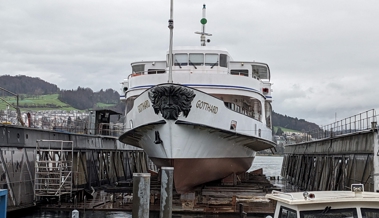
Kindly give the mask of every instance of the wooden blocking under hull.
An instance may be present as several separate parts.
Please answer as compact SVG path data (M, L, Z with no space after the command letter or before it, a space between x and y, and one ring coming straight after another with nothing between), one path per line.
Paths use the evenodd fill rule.
M249 180L249 174L248 172L245 172L241 173L232 173L228 176L222 179L221 181L221 185L226 186L236 186L240 184L241 184L241 182Z
M196 193L193 192L189 193L181 194L180 198L182 205L182 209L185 210L193 210L193 209L195 205L195 194Z
M238 184L238 180L237 175L236 173L234 173L230 174L230 175L226 177L221 180L221 185L226 186L236 186Z
M157 166L166 166L162 164L171 164L168 166L175 167L174 174L174 178L175 188L177 192L181 194L186 193L193 191L195 187L209 182L222 179L234 173L242 173L249 169L253 161L254 157L237 158L199 158L167 159L163 159L150 157Z

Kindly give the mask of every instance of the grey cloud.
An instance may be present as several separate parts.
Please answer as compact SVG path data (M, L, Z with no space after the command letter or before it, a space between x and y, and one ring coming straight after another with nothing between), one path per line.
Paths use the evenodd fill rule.
M375 21L379 19L378 9L379 2L369 0L362 2L329 0L311 1L280 1L276 0L260 1L243 0L237 1L224 1L206 0L208 24L205 30L213 34L210 45L227 48L235 60L252 60L269 63L272 72L274 107L276 112L304 119L320 124L326 124L335 120L335 112L340 119L373 108L379 108L375 103L378 79L377 72L379 68L379 29L375 27ZM2 28L0 35L0 74L20 75L21 74L40 78L53 83L64 89L74 89L80 86L97 90L109 88L119 90L120 82L130 74L130 62L144 60L163 60L169 44L167 22L169 15L169 2L165 0L113 1L60 1L37 0L35 1L5 1L0 6L0 21ZM204 1L195 0L191 1L174 2L174 45L199 45L199 36L193 33L200 30L201 7Z

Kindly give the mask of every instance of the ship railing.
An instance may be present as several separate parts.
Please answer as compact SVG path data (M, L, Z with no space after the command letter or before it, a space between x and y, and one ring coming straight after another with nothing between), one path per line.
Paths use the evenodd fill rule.
M96 135L109 136L118 137L124 133L123 126L117 126L104 123L100 123L98 127L94 129L88 128L86 126L63 125L65 126L55 126L51 129L54 131L62 132L66 133L85 134L91 135L92 134Z
M317 129L306 132L305 136L303 141L311 141L328 138L332 138L338 136L355 133L358 132L365 131L378 128L378 122L377 124L378 116L375 110L371 109L361 113L351 116L321 127Z

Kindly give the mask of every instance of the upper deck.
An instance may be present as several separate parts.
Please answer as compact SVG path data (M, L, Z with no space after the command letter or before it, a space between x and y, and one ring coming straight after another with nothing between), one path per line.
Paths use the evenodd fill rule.
M217 89L242 90L258 93L271 101L271 95L270 70L268 64L252 61L234 61L226 49L217 47L193 46L184 46L173 48L172 71L174 82L198 88L203 91L217 93ZM156 61L141 61L132 63L132 74L123 83L123 94L128 91L141 90L148 88L154 85L167 82L168 78L169 67L168 65L169 55L167 52L166 60ZM134 92L129 94L134 95L139 93Z
M270 70L267 64L253 61L233 61L227 50L222 48L216 47L192 46L186 46L184 47L175 47L173 50L173 69L172 67L173 72L186 72L190 71L192 73L213 73L237 75L249 77L260 80L265 80L270 81ZM132 76L139 75L168 73L168 52L166 55L166 60L162 61L141 61L132 63Z

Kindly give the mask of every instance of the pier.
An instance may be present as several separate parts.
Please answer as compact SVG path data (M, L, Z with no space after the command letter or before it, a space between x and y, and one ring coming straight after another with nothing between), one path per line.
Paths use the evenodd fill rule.
M148 158L143 151L119 142L117 137L112 134L110 129L105 128L104 122L100 123L96 121L93 129L89 128L89 134L75 133L59 130L46 130L10 125L0 125L0 189L8 189L8 212L31 207L47 200L54 202L74 201L74 196L79 201L88 193L92 193L96 188L105 185L113 185L131 180L133 173L148 173ZM91 131L98 132L98 134L90 134ZM97 110L96 114L102 112Z
M352 184L362 183L365 191L379 192L379 141L377 120L377 116L375 110L368 111L352 116L308 133L309 137L307 141L300 143L286 146L285 151L282 168L282 176L297 189L312 191L339 190L349 190Z
M266 199L265 195L273 190L281 190L269 181L261 169L249 173L245 173L233 176L239 180L234 182L232 176L221 181L205 184L203 186L196 188L193 192L185 194L178 194L173 188L172 193L171 204L172 213L181 214L218 214L241 215L246 214L267 215L273 213L276 205L275 203ZM162 203L161 199L163 193L161 189L161 175L155 174L141 173L143 174L135 174L133 181L137 184L129 184L125 187L113 187L105 188L94 193L93 198L78 202L69 202L58 205L57 203L40 205L42 210L68 210L66 211L78 210L81 214L87 211L133 211L133 214L139 212L147 213L147 211L139 211L137 207L142 206L134 202L137 198L140 203L142 197L144 208L148 208L151 213L157 213L162 212ZM145 196L135 196L139 193L149 193ZM149 192L145 183L150 180ZM137 186L142 189L137 191Z

